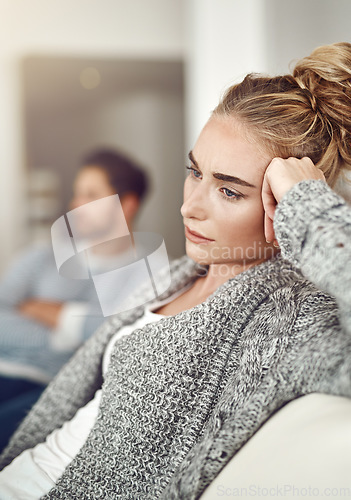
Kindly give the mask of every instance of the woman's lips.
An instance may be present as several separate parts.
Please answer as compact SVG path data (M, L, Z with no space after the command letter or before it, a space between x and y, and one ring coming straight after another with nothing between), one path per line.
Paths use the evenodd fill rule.
M197 244L208 244L215 240L213 240L206 238L201 235L200 234L190 230L186 225L185 227L185 237L190 241Z

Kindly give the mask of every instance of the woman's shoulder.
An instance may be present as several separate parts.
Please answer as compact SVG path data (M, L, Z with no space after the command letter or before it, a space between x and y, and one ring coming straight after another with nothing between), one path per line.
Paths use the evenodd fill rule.
M299 309L303 303L304 309L312 311L320 310L325 314L337 308L336 300L327 292L319 288L306 277L303 274L300 269L296 267L290 262L284 259L280 256L278 256L250 269L231 279L217 291L220 294L225 294L231 297L233 301L239 294L245 296L247 304L251 303L253 308L256 300L258 308L264 302L270 301L280 308Z
M245 331L250 335L262 339L262 335L266 338L287 339L287 343L304 342L317 336L323 336L322 344L334 338L336 343L348 342L347 333L340 319L340 312L336 299L327 292L319 288L302 274L300 270L284 259L280 257L266 263L249 272L229 281L221 291L219 299L225 304L227 315L228 324L235 324L240 316L245 316Z

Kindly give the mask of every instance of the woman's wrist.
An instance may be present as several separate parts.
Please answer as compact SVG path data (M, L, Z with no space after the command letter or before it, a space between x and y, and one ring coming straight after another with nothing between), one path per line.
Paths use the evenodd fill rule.
M338 206L344 201L335 193L331 189L325 182L320 180L311 179L302 181L294 185L290 190L286 192L277 206L273 223L275 235L281 249L282 256L296 265L299 265L301 258L301 254L304 247L309 229L314 221L329 212L331 208Z

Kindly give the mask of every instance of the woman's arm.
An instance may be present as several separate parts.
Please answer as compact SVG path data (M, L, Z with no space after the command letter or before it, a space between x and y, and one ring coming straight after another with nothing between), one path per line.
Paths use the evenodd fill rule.
M340 318L347 331L351 333L351 209L344 200L329 188L323 179L323 174L315 167L310 159L306 158L301 159L289 158L288 160L274 159L267 169L264 180L262 196L266 214L266 237L278 240L283 257L297 265L308 279L336 298L339 308ZM274 231L272 223L274 217Z

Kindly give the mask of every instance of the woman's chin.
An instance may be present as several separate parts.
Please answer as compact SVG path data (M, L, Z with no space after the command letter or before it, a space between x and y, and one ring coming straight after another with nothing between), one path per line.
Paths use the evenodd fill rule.
M186 241L186 252L187 256L199 264L204 265L209 265L211 264L211 260L210 256L208 252L198 245L195 245L190 242Z

